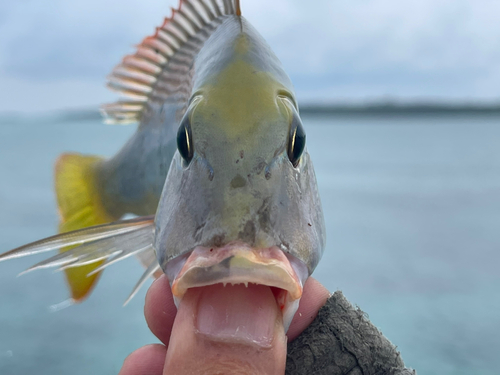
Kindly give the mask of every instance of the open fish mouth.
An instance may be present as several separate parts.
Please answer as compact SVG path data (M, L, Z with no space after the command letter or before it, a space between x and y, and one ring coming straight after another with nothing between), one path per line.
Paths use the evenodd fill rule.
M305 281L308 276L307 268L304 263L275 246L267 248L255 248L241 242L233 242L221 247L205 247L199 246L189 253L168 262L164 270L170 282L174 300L178 305L189 288L202 287L217 284L243 284L247 286L251 283L270 287L276 299L278 306L282 312L284 327L287 331L298 308Z

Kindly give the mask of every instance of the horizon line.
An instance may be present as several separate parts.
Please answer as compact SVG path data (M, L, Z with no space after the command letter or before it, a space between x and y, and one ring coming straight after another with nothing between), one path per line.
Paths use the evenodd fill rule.
M396 114L407 115L458 114L500 114L500 100L495 103L491 102L451 102L415 101L379 100L378 101L362 102L350 102L316 103L307 102L299 106L300 114L313 115L386 115ZM98 107L84 107L80 108L72 108L37 112L3 111L0 112L0 119L30 118L34 116L40 116L48 118L53 117L58 121L98 120L103 118L102 117Z

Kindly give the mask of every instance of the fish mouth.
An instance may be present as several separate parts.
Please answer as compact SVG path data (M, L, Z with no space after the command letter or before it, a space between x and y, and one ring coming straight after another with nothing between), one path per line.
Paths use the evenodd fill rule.
M289 254L284 253L281 249L276 246L265 248L256 248L240 242L234 242L221 247L206 247L198 246L189 253L171 261L167 264L165 272L170 282L174 300L177 306L188 289L218 284L243 284L247 286L251 283L270 287L282 312L285 331L287 330L298 308L304 284L308 276L307 268L304 263Z

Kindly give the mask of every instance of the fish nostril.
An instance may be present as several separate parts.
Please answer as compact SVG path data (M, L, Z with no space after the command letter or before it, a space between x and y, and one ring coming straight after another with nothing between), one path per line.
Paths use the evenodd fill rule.
M231 188L235 189L244 187L247 183L245 179L240 175L239 174L233 178L230 184Z

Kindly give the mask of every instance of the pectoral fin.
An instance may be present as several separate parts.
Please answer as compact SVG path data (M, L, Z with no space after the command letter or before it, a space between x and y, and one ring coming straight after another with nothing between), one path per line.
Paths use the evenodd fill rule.
M83 270L78 276L84 279L89 275L83 273L90 269L89 279L106 267L132 255L136 255L147 268L144 274L134 288L126 302L130 300L137 292L146 279L151 276L158 277L161 273L161 269L156 259L152 245L154 236L154 216L145 216L86 228L49 237L17 248L0 255L0 261L12 259L46 252L58 249L65 249L58 254L42 261L27 269L24 273L43 268L58 268L66 271ZM70 273L70 277L76 274Z

